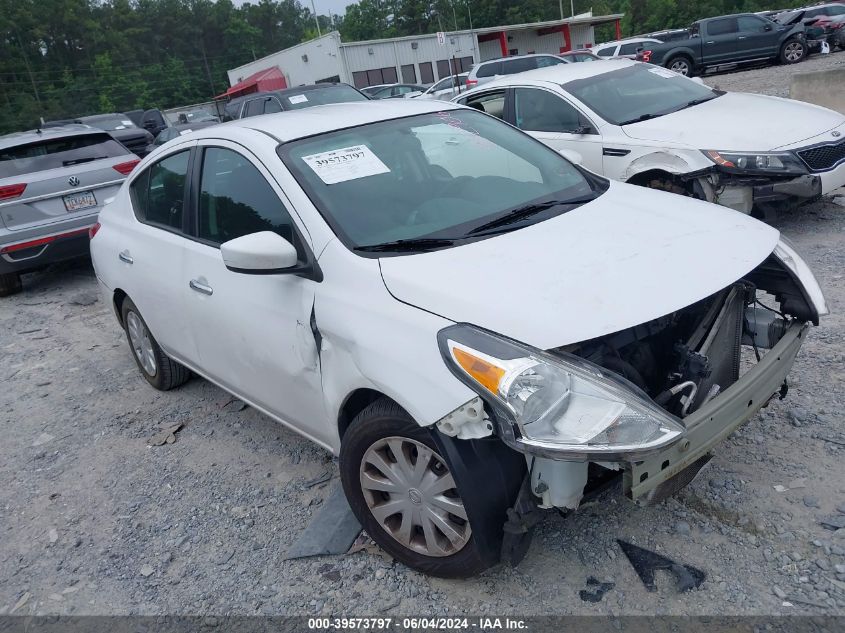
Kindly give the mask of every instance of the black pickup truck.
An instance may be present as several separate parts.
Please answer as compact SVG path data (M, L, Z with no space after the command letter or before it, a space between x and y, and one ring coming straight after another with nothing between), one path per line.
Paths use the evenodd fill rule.
M802 61L807 53L807 44L803 25L783 25L755 14L746 13L699 20L690 27L688 37L657 44L649 44L636 55L638 60L664 66L683 75L691 76L712 67L728 66L768 60L776 60L786 64Z

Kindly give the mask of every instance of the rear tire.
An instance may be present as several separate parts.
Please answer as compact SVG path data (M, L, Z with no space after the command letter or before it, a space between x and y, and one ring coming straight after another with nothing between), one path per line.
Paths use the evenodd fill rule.
M0 274L0 297L9 296L21 292L22 288L21 276L17 273L8 273L6 274Z
M683 55L678 55L667 61L665 65L668 69L687 77L693 77L695 73L694 65L691 59Z
M421 427L398 404L387 398L380 398L357 415L343 437L340 455L340 472L343 488L351 508L368 535L386 552L409 567L430 575L451 578L469 577L481 572L492 564L480 552L450 465L438 449L429 429ZM502 523L501 517L489 516L490 524ZM490 529L485 525L478 529Z
M807 45L796 38L791 38L786 41L782 47L779 55L779 59L782 64L793 64L801 61L807 56Z
M150 385L159 390L166 391L184 384L191 376L190 370L169 358L162 350L152 335L134 303L127 296L122 303L121 310L122 321L133 356L138 367L144 377Z

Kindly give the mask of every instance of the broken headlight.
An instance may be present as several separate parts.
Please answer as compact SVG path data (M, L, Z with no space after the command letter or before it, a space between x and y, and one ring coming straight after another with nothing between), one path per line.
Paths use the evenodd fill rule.
M569 354L551 354L470 325L461 324L441 330L438 335L441 352L452 372L486 401L496 411L501 438L516 450L562 459L623 459L660 449L677 440L686 431L682 423L659 407L633 385L596 365Z
M705 155L722 169L729 172L742 174L753 173L759 173L770 174L774 173L789 174L804 174L809 173L802 162L790 152L765 153L743 152L730 152L711 150L703 150Z

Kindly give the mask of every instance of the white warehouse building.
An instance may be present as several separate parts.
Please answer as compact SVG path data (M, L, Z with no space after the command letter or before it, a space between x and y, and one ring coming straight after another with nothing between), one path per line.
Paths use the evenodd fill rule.
M559 53L592 46L595 42L594 26L613 23L619 38L621 14L598 16L588 13L561 20L448 32L441 37L435 34L346 43L342 42L339 33L334 31L315 39L270 55L228 71L230 86L226 96L237 96L261 90L261 80L269 70L284 80L284 85L289 87L327 82L345 82L360 88L376 84L403 83L430 84L455 72L467 72L474 63L500 57L536 53Z

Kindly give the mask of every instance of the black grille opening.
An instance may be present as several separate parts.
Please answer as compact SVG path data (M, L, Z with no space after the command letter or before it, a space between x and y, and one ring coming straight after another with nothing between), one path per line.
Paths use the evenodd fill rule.
M813 148L797 151L799 156L811 170L816 171L827 170L832 168L841 162L845 161L845 139L839 143L819 146Z

